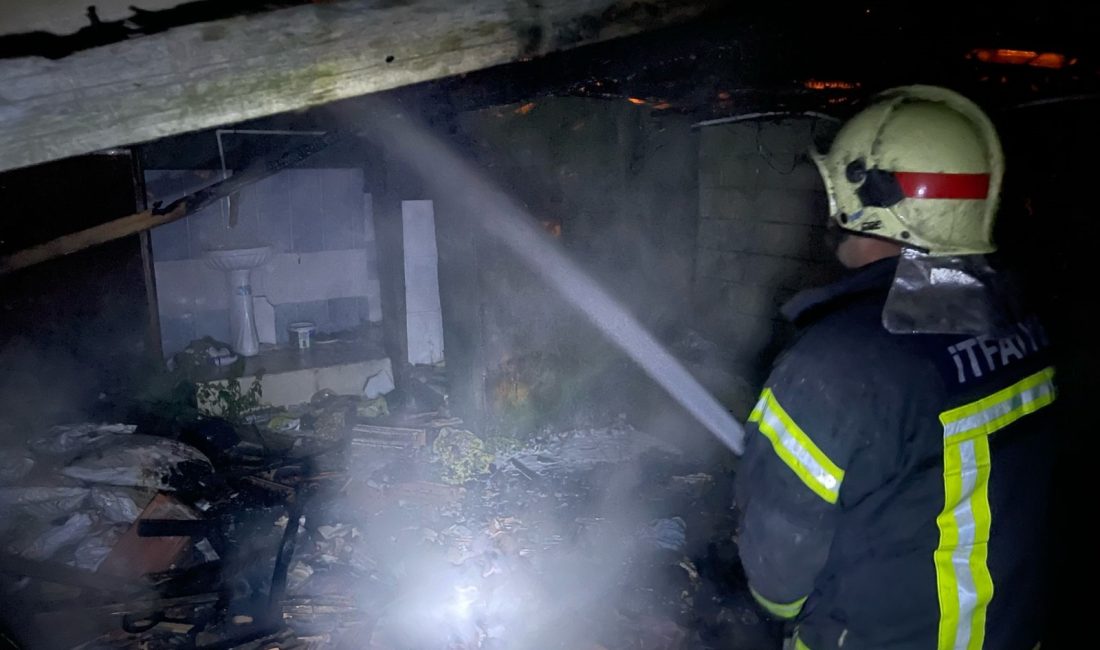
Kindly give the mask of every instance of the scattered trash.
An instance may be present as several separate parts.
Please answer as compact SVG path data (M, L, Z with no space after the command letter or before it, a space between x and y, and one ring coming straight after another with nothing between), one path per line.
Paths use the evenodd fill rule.
M135 494L141 494L136 492L132 493L122 488L113 489L96 487L91 489L90 494L91 503L95 508L100 518L107 522L119 524L129 524L136 520L141 514L141 509L135 500ZM146 497L142 502L142 507L150 500Z
M311 406L321 406L335 399L339 399L341 396L329 388L325 388L318 391L311 396L310 403Z
M209 352L211 363L218 367L224 367L229 366L236 362L239 358L238 355L234 354L227 348L219 348Z
M205 562L214 562L220 559L220 556L209 541L208 539L204 538L194 543L194 547L197 552L199 552Z
M98 533L87 537L79 544L74 553L74 566L84 570L94 572L109 555L124 531L124 527L112 526L104 529Z
M686 543L686 523L681 517L655 520L639 533L640 539L662 549L673 551L682 551Z
M540 476L534 471L517 458L514 457L510 459L510 463L518 470L523 477L530 481L535 482L540 481Z
M324 410L315 416L313 428L317 436L322 439L333 441L346 438L348 433L346 427L346 414L337 404L332 407Z
M116 441L119 436L127 436L136 430L136 425L83 423L74 425L60 425L51 427L45 434L32 438L28 443L29 449L34 453L47 456L56 456L86 451Z
M193 447L165 438L134 434L127 436L117 436L96 446L93 453L88 451L74 459L59 471L62 475L87 482L108 485L136 487L170 491L190 485L214 471L208 458Z
M702 498L713 486L715 481L712 475L705 473L693 473L693 474L678 476L672 476L670 484L670 488L688 496L692 498Z
M563 636L555 647L612 650L698 647L691 627L696 619L719 621L721 601L704 595L710 567L686 555L688 527L697 532L696 517L715 517L701 497L722 486L721 477L683 462L676 450L620 421L606 427L543 433L495 458L481 438L449 413L438 367L416 369L418 389L374 397L318 391L307 405L257 410L238 422L206 416L179 427L179 441L124 424L83 424L46 430L12 467L10 485L0 488L0 542L23 562L50 562L50 580L80 584L88 576L115 585L155 585L130 601L112 596L107 625L85 648L223 647L259 650L352 647L392 650L415 647L481 648L544 647L531 631L552 629ZM598 583L600 596L577 611L561 606L575 598L578 581ZM94 618L92 599L65 615ZM39 578L24 578L19 593L34 595ZM52 485L18 485L33 476ZM645 512L669 513L651 520Z
M193 446L209 458L213 460L225 460L227 455L231 454L242 442L233 424L227 420L219 417L203 416L183 429L180 442Z
M363 424L358 424L352 428L353 444L371 447L405 449L422 447L426 445L426 430L398 427Z
M469 431L455 428L445 427L440 432L433 445L433 450L439 457L443 466L443 480L453 485L460 485L471 479L488 472L493 456L486 451L484 444L476 435Z
M15 514L24 514L38 520L48 521L69 515L81 508L92 493L87 487L50 487L32 486L30 487L14 487L0 488L0 519L9 520Z
M28 475L35 466L35 462L29 453L16 449L0 448L0 486L6 486L16 484Z
M388 405L384 397L380 396L368 399L368 401L358 406L356 412L358 417L362 418L371 419L381 417L389 414Z
M399 503L412 503L428 505L442 505L458 503L465 495L464 489L456 486L424 481L412 481L395 484L385 488L385 495L393 501Z
M367 379L364 385L363 396L369 400L373 400L389 393L395 389L395 383L391 372L389 368L385 368Z
M301 418L293 416L289 414L280 414L271 418L267 424L267 428L277 432L298 431L301 429Z
M287 590L292 593L299 591L309 580L314 575L314 569L309 565L301 561L296 561L289 571L287 578Z
M85 538L95 522L87 513L78 512L71 515L62 523L52 526L36 538L27 546L18 550L18 554L27 559L42 560L54 557L63 548L76 545Z

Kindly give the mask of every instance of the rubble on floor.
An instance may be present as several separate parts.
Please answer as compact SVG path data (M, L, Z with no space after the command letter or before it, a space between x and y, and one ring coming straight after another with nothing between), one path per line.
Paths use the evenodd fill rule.
M547 433L508 453L491 448L448 410L446 390L425 370L399 405L376 393L370 399L322 392L300 407L253 412L240 424L207 417L168 433L119 424L82 424L45 430L0 467L0 587L18 607L4 617L19 638L39 640L41 647L120 648L362 648L404 650L425 648L654 649L761 647L760 640L774 638L775 628L755 614L736 569L728 477L620 420L604 427Z

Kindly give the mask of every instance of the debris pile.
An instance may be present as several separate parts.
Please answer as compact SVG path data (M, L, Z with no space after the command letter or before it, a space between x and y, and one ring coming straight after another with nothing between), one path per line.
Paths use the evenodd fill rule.
M94 648L371 648L379 650L426 648L704 648L732 627L767 627L732 596L740 577L706 575L729 570L733 537L727 477L619 420L603 427L542 434L510 453L495 449L448 412L446 391L416 378L417 385L396 407L383 396L345 396L323 391L298 407L255 409L236 422L202 416L171 431L140 430L133 425L87 423L51 428L32 437L26 449L9 450L0 466L0 585L21 610L5 618L21 638L42 639L42 646ZM712 647L735 647L726 639Z

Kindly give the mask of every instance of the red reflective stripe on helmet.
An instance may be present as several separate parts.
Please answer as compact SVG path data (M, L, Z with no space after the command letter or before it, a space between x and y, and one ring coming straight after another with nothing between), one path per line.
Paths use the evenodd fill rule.
M990 174L937 173L921 172L904 172L893 172L906 198L941 199L984 199L988 197Z

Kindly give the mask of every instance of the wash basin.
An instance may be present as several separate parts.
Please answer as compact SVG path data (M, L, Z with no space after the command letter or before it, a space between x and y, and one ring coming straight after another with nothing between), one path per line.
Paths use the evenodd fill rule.
M251 269L260 266L270 258L272 250L269 246L262 247L218 250L208 251L206 261L211 267L226 272L229 297L229 317L233 348L239 355L247 357L256 355L259 351L259 339L256 331L251 282Z
M208 251L206 258L207 263L213 268L224 271L228 271L252 269L265 263L270 258L272 250L270 246L263 247L217 250Z

